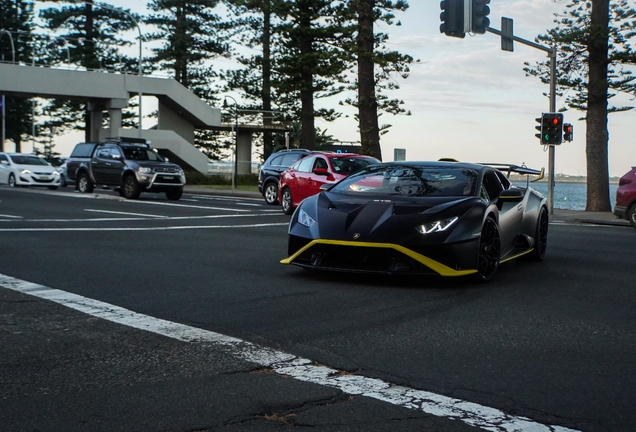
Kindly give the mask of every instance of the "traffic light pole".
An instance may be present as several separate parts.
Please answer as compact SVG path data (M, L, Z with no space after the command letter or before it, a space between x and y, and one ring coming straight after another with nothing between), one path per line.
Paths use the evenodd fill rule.
M504 39L511 41L515 41L528 46L547 52L550 60L550 103L549 112L556 113L556 64L557 54L556 47L549 48L534 42L517 37L510 33L506 33L488 26L487 31L500 36ZM555 145L549 145L548 190L548 211L549 215L553 215L555 173ZM513 21L508 18L502 18L502 28L504 20L508 20ZM509 42L511 49L512 52L512 44ZM511 23L509 28L512 28Z

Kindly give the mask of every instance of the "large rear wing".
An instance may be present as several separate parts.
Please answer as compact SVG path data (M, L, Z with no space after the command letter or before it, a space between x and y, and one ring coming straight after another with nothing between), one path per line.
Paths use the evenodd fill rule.
M539 181L545 177L545 171L544 167L539 170L529 168L524 165L505 164L497 163L483 163L480 165L483 165L491 167L505 173L508 178L509 178L511 174L527 175L529 180L530 175L538 177L531 181L533 182Z

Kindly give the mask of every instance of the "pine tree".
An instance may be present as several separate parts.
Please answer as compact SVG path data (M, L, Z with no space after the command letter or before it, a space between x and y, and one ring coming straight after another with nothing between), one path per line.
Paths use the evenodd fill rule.
M631 110L631 106L608 106L608 101L619 92L636 93L635 78L625 66L635 64L636 54L629 42L636 26L636 13L627 0L600 0L592 2L579 0L572 0L564 14L556 14L555 22L558 26L537 38L537 42L556 46L559 56L557 63L557 95L565 98L565 106L585 112L586 130L587 198L586 211L611 211L609 191L608 143L609 139L607 117L609 113ZM524 69L528 75L539 77L543 83L549 83L549 62L539 62L531 68L527 62Z
M28 43L33 27L33 2L9 0L0 0L0 21L6 33L0 34L0 58L5 62L26 63L30 64L33 55L32 46ZM32 100L23 98L5 96L5 127L4 136L15 144L15 152L22 152L22 140L32 135ZM0 151L4 151L4 142L0 142Z
M146 23L156 26L157 31L146 35L148 41L161 41L162 45L154 50L155 55L151 60L160 70L168 72L180 83L212 105L218 104L217 92L211 83L218 75L214 69L209 66L206 62L226 54L227 48L219 28L221 24L220 17L213 11L220 0L153 0L147 6L154 12L146 19ZM212 159L218 159L223 149L223 144L217 141L218 136L215 132L202 130L196 132L194 144Z
M70 62L87 70L103 69L113 72L138 73L138 60L124 55L119 51L122 46L133 45L130 41L120 36L124 32L136 29L141 17L129 10L115 7L107 3L101 3L88 0L82 4L69 6L54 6L40 10L40 17L46 27L57 35L52 42L63 40L70 54ZM56 134L65 133L72 129L85 131L85 139L89 141L90 119L85 103L63 100L52 100L42 109L56 119L53 124L45 123L44 128L54 127ZM129 108L123 111L123 126L136 127L135 115ZM67 59L59 56L48 59L58 64L63 63ZM55 0L42 0L48 3L56 3Z
M395 11L404 11L408 9L408 3L403 0L351 0L342 2L341 11L337 14L343 22L349 22L353 29L351 33L354 37L348 43L347 52L351 53L354 72L354 79L349 88L357 92L357 99L348 98L345 102L358 108L358 115L360 138L363 153L381 159L380 136L388 131L391 126L387 124L380 126L379 119L383 112L396 115L407 111L402 106L404 102L398 99L391 99L383 92L399 89L395 76L405 79L409 76L409 66L413 61L412 57L387 48L388 33L375 33L376 23L380 21L389 25L401 25L399 21L395 22Z
M277 104L291 112L299 112L301 124L301 146L311 150L316 149L316 135L315 118L319 117L331 122L342 115L333 109L315 109L314 100L336 95L345 90L343 73L348 69L347 57L342 44L343 34L346 30L333 17L335 13L335 4L328 0L277 0L273 5L273 11L280 21L275 30L280 37L281 44L276 47L276 73L272 78L272 86L278 90Z

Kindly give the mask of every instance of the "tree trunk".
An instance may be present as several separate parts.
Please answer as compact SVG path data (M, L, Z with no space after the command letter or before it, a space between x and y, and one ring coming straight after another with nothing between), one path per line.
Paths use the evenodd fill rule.
M358 97L359 125L362 153L382 159L381 152L375 86L374 63L373 57L374 47L374 12L375 0L357 0L358 26L357 45L358 65Z
M301 67L300 79L301 91L300 89L301 107L301 143L302 147L311 150L315 150L315 125L313 99L314 94L313 85L313 74L314 66L313 53L311 29L311 18L309 8L305 5L300 5L299 10L300 11L299 22L301 28L299 45L301 58L305 59Z
M263 123L265 127L270 126L273 121L271 87L271 51L270 47L271 29L271 10L269 0L266 0L263 4L263 24L262 45L263 53L262 76L262 106L264 111L263 116ZM273 140L272 133L265 131L263 137L263 160L266 160L273 150Z
M589 54L589 72L588 103L586 121L587 198L586 211L611 211L611 207L609 195L608 140L607 118L608 114L607 102L608 98L608 52L609 0L595 0L592 4L590 32L588 48Z

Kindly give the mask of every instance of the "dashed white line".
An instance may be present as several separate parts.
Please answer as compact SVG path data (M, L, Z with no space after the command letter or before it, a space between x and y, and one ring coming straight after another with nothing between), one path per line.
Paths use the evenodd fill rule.
M221 334L141 314L113 305L71 293L0 274L0 286L51 301L93 316L113 322L190 343L205 343L224 347L238 358L257 364L261 367L270 368L276 373L303 381L337 388L346 393L374 398L395 405L462 422L488 431L499 432L579 432L575 430L555 425L545 425L524 417L510 415L497 409L425 391L397 385L381 380L358 375L342 374L339 370L287 353Z
M13 219L23 219L23 217L22 216L6 215L0 214L0 217L8 218Z
M159 215L154 215L135 213L123 212L117 211L113 211L94 209L84 209L85 211L90 212L106 213L111 214L116 214L133 216L137 216L155 218L167 218L167 216Z
M255 224L233 225L213 225L183 226L146 227L71 227L49 228L6 228L0 229L0 232L57 232L68 231L81 232L88 231L92 232L105 231L164 231L179 230L202 229L221 229L244 228L269 227L276 226L285 226L290 225L286 222L282 223L267 223Z

